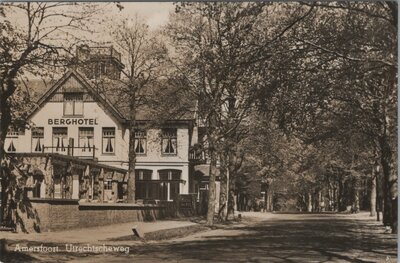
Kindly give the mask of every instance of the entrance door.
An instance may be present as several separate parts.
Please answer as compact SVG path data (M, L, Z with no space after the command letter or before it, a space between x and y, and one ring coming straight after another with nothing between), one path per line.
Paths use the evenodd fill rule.
M118 199L121 199L122 201L123 197L123 191L124 193L123 188L123 182L118 182L117 189Z
M105 180L104 183L104 201L107 202L111 202L113 200L112 185L112 180Z

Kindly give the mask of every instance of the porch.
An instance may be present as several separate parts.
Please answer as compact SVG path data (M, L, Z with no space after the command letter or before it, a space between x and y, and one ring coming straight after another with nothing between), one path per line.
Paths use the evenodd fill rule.
M29 176L20 179L25 181L25 193L28 198L75 199L84 202L96 202L101 203L114 202L125 202L127 195L127 179L126 170L106 165L100 164L94 161L85 159L80 159L73 156L56 153L14 153L13 155L21 165L19 169Z

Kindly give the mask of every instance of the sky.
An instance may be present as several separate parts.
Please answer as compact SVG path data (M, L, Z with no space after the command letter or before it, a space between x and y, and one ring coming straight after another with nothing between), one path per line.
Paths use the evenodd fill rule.
M123 2L119 4L125 8L119 10L116 3L106 2L99 2L98 5L104 8L103 13L100 18L107 23L100 23L97 28L104 31L107 27L107 24L113 24L114 22L120 21L126 18L134 18L136 14L148 24L151 30L155 30L166 24L168 22L169 14L175 10L173 2ZM13 9L8 13L8 17L14 25L21 28L25 28L27 23L26 14L18 9ZM74 7L68 10L73 10ZM60 21L53 21L56 23ZM0 18L1 23L2 18Z
M122 2L119 4L125 8L119 10L116 3L98 2L99 6L103 5L104 9L103 17L101 17L102 22L98 22L97 33L93 34L81 33L86 35L86 38L107 44L113 42L113 40L108 32L108 24L114 24L114 22L122 21L125 18L134 18L137 13L140 18L143 18L144 22L150 26L150 30L156 30L163 26L168 22L169 14L175 10L174 2ZM11 21L12 25L24 31L26 28L27 21L26 14L17 9L13 9L7 15L7 19ZM1 23L4 18L0 18L0 23ZM56 24L57 22L64 23L59 21L54 21ZM98 21L98 19L93 19Z
M119 14L122 17L127 17L131 16L133 17L136 12L139 16L144 18L151 29L157 29L161 26L165 25L168 20L169 13L174 11L174 6L172 2L137 2L131 3L124 2L120 4L125 8L120 11L119 12L117 8L113 8L113 13Z
M123 9L119 9L116 3L106 3L100 2L99 5L105 4L104 6L107 10L103 18L106 22L99 24L99 27L97 27L97 32L91 37L96 41L107 43L112 43L113 41L112 37L109 32L109 26L114 25L121 21L125 19L134 21L136 15L146 23L151 31L156 30L167 24L169 18L169 14L175 10L174 2L121 2L120 5L123 6Z

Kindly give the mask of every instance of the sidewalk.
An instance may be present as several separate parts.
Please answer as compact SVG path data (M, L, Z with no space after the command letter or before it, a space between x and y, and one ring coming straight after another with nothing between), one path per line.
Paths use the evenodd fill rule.
M5 238L6 240L19 241L30 241L50 243L87 243L96 244L111 238L115 238L124 236L133 235L132 227L135 226L144 234L157 231L184 227L197 225L197 224L189 221L161 220L160 221L148 222L133 222L88 228L68 230L56 232L32 233L28 234L22 233L0 232L0 238Z

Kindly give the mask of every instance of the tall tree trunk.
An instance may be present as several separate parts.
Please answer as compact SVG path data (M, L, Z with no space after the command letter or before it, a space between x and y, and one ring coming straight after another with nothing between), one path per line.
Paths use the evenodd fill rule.
M316 210L317 212L321 212L322 210L321 211L322 196L322 190L318 190L317 195Z
M227 216L226 212L228 197L229 186L228 183L228 169L229 169L227 154L225 151L224 153L220 154L220 169L219 167L220 175L219 173L220 179L220 193L219 200L218 219L221 220L225 220L226 216Z
M343 201L343 194L344 182L342 180L342 176L340 176L338 182L337 200L338 211L344 211L346 209L345 205Z
M353 186L354 188L353 208L353 211L356 213L358 213L360 209L360 202L359 198L360 194L359 189L360 179L357 177L355 177Z
M392 163L392 153L387 138L383 137L380 142L381 150L381 161L383 176L383 200L384 206L383 221L383 225L392 227L393 233L397 232L397 222L394 220L397 219L397 207L393 206L397 199L397 187L396 185L397 181L397 177L393 170Z
M269 183L268 183L266 188L265 199L266 199L265 203L266 207L266 211L269 212L271 211L271 202L270 191L271 191Z
M135 144L135 140L136 118L136 99L135 92L132 93L130 97L130 111L129 116L130 114L129 127L129 154L128 161L129 159L128 170L128 179L127 186L128 190L127 197L127 202L130 203L135 203L135 191L136 193L135 184L135 165L136 161Z
M396 161L394 157L393 158L394 143L391 142L391 138L396 136L397 131L395 122L397 115L397 110L396 106L397 102L397 70L394 66L388 75L388 85L386 86L385 99L383 110L383 119L382 117L383 129L379 141L381 161L383 176L383 200L384 206L383 221L384 225L392 227L392 233L397 233L397 176Z
M359 189L355 189L354 206L354 212L358 213L360 210L360 201L359 197L360 193L359 194Z
M226 204L225 204L223 213L225 216L225 221L228 220L229 208L229 206L233 207L233 204L229 204L234 200L231 198L230 197L230 170L228 167L226 177L227 182L226 193L227 198L226 200Z
M376 175L377 175L376 180L376 201L376 208L377 214L376 212L377 220L378 221L380 221L381 220L380 213L382 210L382 182L381 173L378 171ZM377 170L379 167L380 166L377 166Z
M273 212L274 210L274 190L275 189L271 188L270 193L270 211Z
M377 208L376 206L377 192L377 169L375 165L374 164L372 171L371 187L370 204L370 215L371 217L375 217Z
M217 166L216 168L217 159L215 145L215 136L212 132L209 137L209 148L210 162L209 175L210 173L209 180L209 188L208 203L207 220L207 224L208 226L212 226L214 222L215 205L216 197L216 176Z
M228 182L229 188L227 208L227 216L226 220L231 220L235 219L235 212L237 209L237 199L235 195L235 181L233 176L230 175L232 175L229 171L229 177Z
M307 202L308 200L307 209L308 212L312 212L312 194L310 193L308 193L308 199Z
M0 225L3 224L5 219L4 215L6 207L7 201L7 197L6 190L9 179L5 177L8 176L3 168L3 161L5 158L5 141L8 129L11 123L11 117L10 106L8 100L1 90L0 92L0 149L0 180L1 186L0 184L1 189L0 196Z
M332 190L332 211L338 211L338 207L337 200L338 200L337 195L337 189L335 185Z

